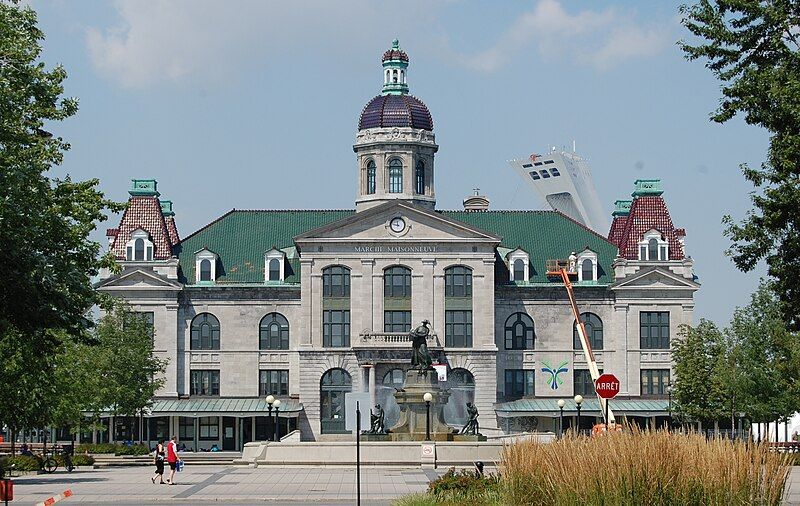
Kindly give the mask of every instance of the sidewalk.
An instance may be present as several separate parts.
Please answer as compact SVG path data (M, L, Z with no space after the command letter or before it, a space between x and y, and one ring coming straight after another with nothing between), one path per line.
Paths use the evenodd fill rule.
M252 468L228 466L198 466L193 468L187 464L185 471L177 474L175 487L150 483L153 469L149 467L131 467L78 471L68 474L62 471L49 475L32 475L15 479L15 504L34 504L71 488L73 496L59 504L88 503L143 504L144 502L197 504L208 501L227 503L256 503L273 502L279 504L290 502L354 504L356 497L356 475L354 467L338 468L327 467L309 468ZM417 468L402 468L364 467L361 474L362 488L362 501L366 504L390 504L391 500L406 494L425 491L429 481L446 470L424 470Z

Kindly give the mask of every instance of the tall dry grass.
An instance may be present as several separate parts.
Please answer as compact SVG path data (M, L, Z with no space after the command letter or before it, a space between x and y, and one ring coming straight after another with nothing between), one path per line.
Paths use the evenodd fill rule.
M694 434L687 435L662 431L643 431L627 427L625 432L590 438L567 436L555 443L543 444L532 441L513 444L504 449L501 465L504 504L585 505L637 504L654 505L778 505L781 501L789 469L786 456L769 451L766 446L721 439L706 440L703 436Z

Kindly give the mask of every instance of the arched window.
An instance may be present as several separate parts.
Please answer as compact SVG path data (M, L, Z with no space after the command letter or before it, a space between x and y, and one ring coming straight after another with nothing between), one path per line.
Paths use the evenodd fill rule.
M276 258L274 258L269 261L269 281L280 281L280 261Z
M525 276L524 261L521 259L516 259L513 264L513 275L514 281L526 281Z
M582 273L582 281L590 281L594 280L594 275L593 271L594 267L593 263L591 259L584 259L581 265Z
M191 323L191 339L190 346L192 350L220 350L220 325L218 319L213 315L209 313L201 313L194 317Z
M445 297L472 297L472 271L468 268L464 266L454 266L445 270Z
M323 318L323 347L346 347L350 345L350 270L343 266L331 266L323 269L323 296L322 300Z
M405 379L405 372L401 369L396 368L388 371L384 376L382 381L383 385L401 388L403 387Z
M584 323L585 328L589 342L593 350L603 350L603 324L601 319L596 314L587 312L581 314L581 319ZM577 322L574 322L573 329L573 346L576 351L582 349L577 328Z
M262 318L259 328L259 350L266 350L271 349L276 350L285 350L289 349L289 328L288 321L284 316L279 313L270 313Z
M658 252L658 240L655 238L650 238L648 242L648 259L652 261L659 259Z
M392 73L392 79L393 83L397 83L398 81L398 75L397 70L393 70Z
M535 343L535 333L533 320L526 313L518 312L511 315L505 322L505 349L513 350L534 349Z
M368 194L375 194L376 190L376 165L374 161L370 160L367 164L366 170L367 174L366 185L367 185L366 192Z
M425 165L423 161L419 160L416 165L415 174L415 185L416 193L420 195L425 195Z
M208 259L203 259L200 263L200 281L211 281L211 261Z
M144 239L140 238L136 238L134 245L135 252L134 261L144 261L145 257L145 246Z
M445 387L449 389L451 394L450 398L443 410L446 423L457 426L465 424L467 420L466 402L474 403L475 399L475 383L474 376L468 370L461 368L456 368L449 371Z
M389 193L402 193L403 189L403 170L402 163L400 159L395 158L389 161Z
M350 374L346 370L339 368L328 370L322 377L320 383L320 393L321 399L320 405L321 411L320 411L321 433L347 433L345 421L346 412L345 409L345 394L352 391L352 382Z

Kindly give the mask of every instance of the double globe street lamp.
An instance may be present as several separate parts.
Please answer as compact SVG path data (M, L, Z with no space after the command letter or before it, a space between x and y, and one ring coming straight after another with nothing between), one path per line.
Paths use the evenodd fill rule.
M268 395L266 399L268 406L268 416L271 420L271 413L274 407L275 412L274 425L274 430L273 441L277 442L279 433L278 430L278 414L281 403L280 399L276 399L273 395Z

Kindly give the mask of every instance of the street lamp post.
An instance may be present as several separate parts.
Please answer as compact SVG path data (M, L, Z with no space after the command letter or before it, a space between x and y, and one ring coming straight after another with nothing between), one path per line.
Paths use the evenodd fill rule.
M743 424L743 419L746 413L740 412L737 413L738 422L738 426L739 438L744 441Z
M280 405L281 405L281 401L278 399L276 399L273 405L275 410L274 436L274 441L277 442L279 441L278 414Z
M560 411L559 420L559 439L563 437L563 410L565 405L565 401L563 399L559 399L557 403Z
M423 397L426 404L426 441L431 441L430 434L430 404L433 399L431 392L426 392Z
M673 423L671 402L672 404L672 397L673 387L671 382L667 383L668 401L668 432L671 432L672 427Z
M581 416L581 405L583 401L583 396L579 394L574 396L574 402L576 403L577 415L577 428L578 434L580 434L581 426L580 428Z
M271 413L273 408L273 403L275 402L275 398L274 396L270 394L265 399L268 405L268 420L272 419Z

